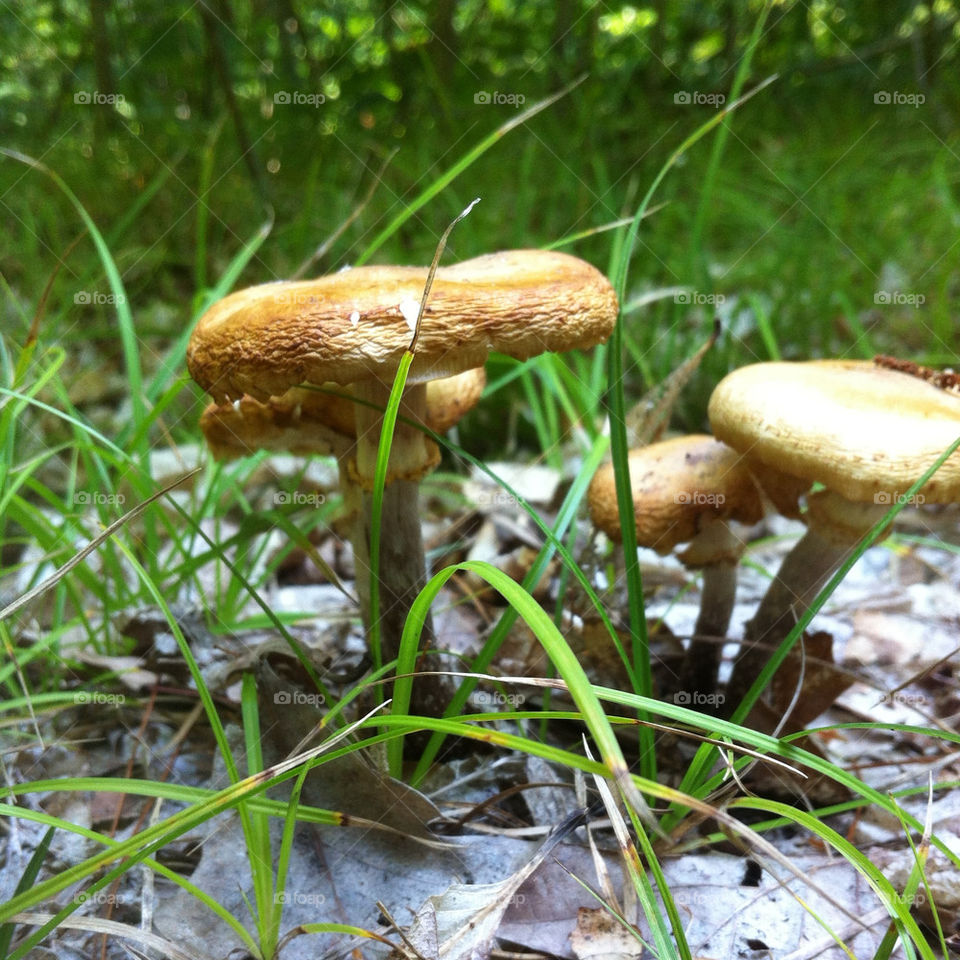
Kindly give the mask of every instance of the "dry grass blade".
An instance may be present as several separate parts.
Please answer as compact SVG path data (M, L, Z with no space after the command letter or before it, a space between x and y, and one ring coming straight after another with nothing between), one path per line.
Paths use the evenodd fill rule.
M93 932L140 944L171 960L204 960L199 955L187 952L180 947L157 935L123 923L95 917L74 917L60 920L59 925L62 928ZM40 926L53 919L53 914L25 912L12 916L11 921L32 926Z

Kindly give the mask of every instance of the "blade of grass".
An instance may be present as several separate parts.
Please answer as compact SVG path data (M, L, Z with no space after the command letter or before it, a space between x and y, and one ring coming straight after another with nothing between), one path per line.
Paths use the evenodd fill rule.
M44 834L34 850L14 891L15 896L23 893L34 885L41 870L55 832L55 826L50 826ZM5 923L0 928L0 956L7 957L15 927L14 923Z
M623 318L621 310L608 344L608 415L610 426L611 453L615 469L615 479L628 598L628 621L633 644L632 661L639 692L646 697L652 693L652 678L644 606L642 580L638 557L631 488L629 475L627 430L623 378ZM629 264L639 227L654 193L671 168L684 153L732 112L771 82L770 78L696 129L671 155L656 175L632 220L622 247L619 261L615 267L613 282L620 303L624 304ZM645 779L656 780L656 761L654 739L648 728L641 726L640 761Z
M126 374L130 389L133 425L140 424L144 420L146 412L143 389L143 381L139 355L138 341L128 300L120 273L106 242L92 218L67 184L57 173L36 159L12 149L0 147L0 154L22 163L48 176L65 195L90 233L108 280L116 309L119 332L126 368ZM137 451L141 467L148 471L146 444L142 444Z
M403 715L408 712L420 634L431 605L440 589L453 574L459 570L470 571L487 581L513 607L536 636L559 674L564 680L594 739L606 768L623 793L625 798L651 830L659 830L652 814L629 777L629 769L615 736L578 660L547 613L522 586L490 564L479 561L466 561L447 567L431 578L411 608L403 633L397 667L398 677L394 690L393 716ZM402 753L402 740L387 747L392 769L398 769Z

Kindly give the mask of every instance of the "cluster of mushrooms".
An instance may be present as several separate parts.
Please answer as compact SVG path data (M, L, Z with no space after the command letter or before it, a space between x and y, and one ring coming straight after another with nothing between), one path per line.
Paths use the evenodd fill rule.
M873 361L762 362L732 371L714 390L707 409L714 436L685 436L650 445L631 454L630 471L639 544L665 554L684 542L689 545L679 558L688 568L703 570L702 605L680 679L683 690L710 693L716 686L720 647L727 633L735 596L737 563L746 545L730 524L755 524L768 508L805 523L807 530L785 559L748 624L727 688L726 709L732 711L819 592L857 546L960 436L960 396L918 376ZM599 470L590 489L591 514L596 525L614 539L620 538L611 467ZM945 504L960 501L960 453L950 456L915 496L918 504Z
M702 604L680 682L686 690L712 692L733 607L737 566L745 546L735 524L755 524L771 506L785 516L804 519L808 530L786 559L749 624L727 690L726 704L735 706L814 597L860 540L954 441L960 430L960 397L909 373L865 362L818 361L803 363L761 363L737 370L717 385L708 410L713 434L674 438L631 453L629 462L639 544L666 553L686 543L681 559L688 568L703 571ZM411 343L427 276L426 267L359 267L315 280L266 284L234 293L210 308L201 318L188 346L187 361L192 378L214 398L200 422L215 458L230 459L263 449L335 456L351 532L363 626L371 631L369 553L373 480L385 408L400 360ZM523 360L543 352L587 349L609 338L618 313L617 297L607 279L586 261L553 251L519 250L487 255L438 269L423 313L393 441L384 491L379 562L381 660L396 658L407 613L427 578L418 502L418 484L439 462L439 449L429 433L443 433L477 402L484 387L483 365L492 350ZM616 541L621 536L610 464L599 469L589 493L592 522ZM960 496L960 455L952 456L920 491L925 504L955 502ZM451 694L447 679L429 672L414 684L412 710L440 716ZM429 621L423 635L425 651L437 646Z

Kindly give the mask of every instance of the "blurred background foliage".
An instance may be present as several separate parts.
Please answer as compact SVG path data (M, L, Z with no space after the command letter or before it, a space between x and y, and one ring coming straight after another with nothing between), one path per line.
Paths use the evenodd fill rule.
M654 2L637 6L589 0L439 0L435 3L279 0L160 2L153 0L27 0L0 3L0 144L38 159L67 182L104 233L121 273L141 341L158 357L186 326L231 259L263 227L272 231L236 282L241 285L290 276L372 194L371 200L309 270L318 275L354 262L395 214L486 136L521 110L583 78L554 105L504 136L374 253L376 262L426 263L445 224L476 195L483 200L452 237L446 263L503 247L540 246L630 215L670 153L725 100L754 30L761 31L744 90L776 73L778 79L729 117L723 153L714 155L716 131L681 160L655 198L666 205L644 223L631 267L629 298L672 286L692 291L627 312L630 386L638 392L665 375L685 350L702 340L716 310L726 331L678 413L690 428L702 426L708 391L727 367L754 359L895 351L934 364L954 360L960 216L958 58L960 15L954 2ZM75 210L47 177L6 156L0 159L2 316L7 333L27 330L44 286L59 263L44 335L65 345L97 343L104 354L119 352L110 302L76 302L75 291L109 290L89 237L67 252L83 228ZM609 269L617 235L601 231L564 248Z

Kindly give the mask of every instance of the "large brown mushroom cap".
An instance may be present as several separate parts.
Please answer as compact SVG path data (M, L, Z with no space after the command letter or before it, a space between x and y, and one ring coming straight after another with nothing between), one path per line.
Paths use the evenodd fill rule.
M631 451L629 461L638 543L666 554L678 544L690 542L712 520L734 520L749 524L758 522L762 516L762 502L754 481L738 453L708 435L693 435L674 438ZM622 539L612 463L601 466L590 485L588 499L593 524L617 542Z
M192 378L221 404L248 395L263 401L299 384L333 382L343 384L372 379L391 381L403 352L407 349L428 273L427 268L375 266L356 268L311 281L273 283L242 290L213 305L200 319L187 348L187 362ZM483 365L492 350L523 359L545 352L587 348L608 339L618 312L616 295L607 279L589 263L562 253L520 249L492 254L438 269L424 315L410 378L411 383L437 378Z
M797 363L775 362L751 365L732 372L715 389L708 406L711 425L717 438L771 469L802 479L808 486L816 481L851 501L885 504L902 494L935 462L960 434L960 398L914 376L861 361L814 361ZM920 492L928 503L945 503L960 500L960 453L949 458Z

